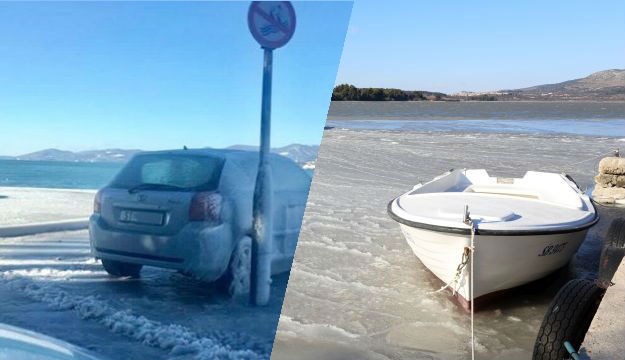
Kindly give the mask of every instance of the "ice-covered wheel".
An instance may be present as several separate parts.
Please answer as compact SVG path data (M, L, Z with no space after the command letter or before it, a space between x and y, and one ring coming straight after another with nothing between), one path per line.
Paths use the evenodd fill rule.
M250 290L251 259L252 249L252 241L250 237L246 236L239 240L232 254L229 266L226 272L220 280L220 282L226 290L230 296L238 296L248 294Z
M120 277L139 277L142 265L138 264L128 263L103 259L102 260L102 264L104 268L111 276Z
M605 291L590 280L584 279L574 279L565 284L556 295L549 307L542 322L535 344L533 354L533 360L559 360L568 359L569 355L563 344L568 341L578 350L597 310Z

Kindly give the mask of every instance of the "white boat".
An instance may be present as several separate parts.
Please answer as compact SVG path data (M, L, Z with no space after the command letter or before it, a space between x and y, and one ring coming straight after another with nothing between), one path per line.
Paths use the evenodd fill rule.
M562 174L529 171L521 178L505 178L491 177L484 169L472 170L463 169L448 172L424 184L418 184L410 191L392 200L387 207L391 218L398 222L407 241L415 254L427 268L452 289L463 307L470 309L472 298L475 306L491 294L522 285L541 278L566 265L575 253L582 242L588 229L598 221L598 215L590 199L569 176ZM471 223L475 229L473 253L474 280L472 297L470 291L470 266L459 266L465 254L465 265L471 242ZM470 222L465 219L467 212L464 207L468 207Z

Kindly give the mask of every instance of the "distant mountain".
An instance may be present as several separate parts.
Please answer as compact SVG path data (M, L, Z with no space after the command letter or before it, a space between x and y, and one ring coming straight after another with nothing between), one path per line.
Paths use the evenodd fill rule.
M46 149L44 150L13 157L11 156L1 156L0 159L9 160L53 161L84 162L124 162L141 150L134 149L130 150L120 149L114 149L94 150L75 152L56 149ZM272 149L272 152L288 157L302 166L307 165L314 167L314 162L316 158L319 146L295 144L291 144L283 147ZM257 146L235 145L228 148L243 150L258 150Z
M131 156L140 151L135 149L132 150L116 149L94 150L75 152L56 149L47 149L43 150L18 156L11 158L17 160L48 161L90 162L120 162L127 161Z
M277 148L272 148L272 152L273 152L291 159L300 165L304 165L308 164L314 166L314 161L316 160L319 146L315 145L290 144L286 146ZM250 151L250 150L254 151L258 149L258 146L238 145L234 145L227 148L231 149L246 150Z
M621 69L612 69L603 71L596 72L584 78L576 79L554 84L548 84L513 90L503 90L499 93L506 93L500 98L543 100L625 100L625 70Z

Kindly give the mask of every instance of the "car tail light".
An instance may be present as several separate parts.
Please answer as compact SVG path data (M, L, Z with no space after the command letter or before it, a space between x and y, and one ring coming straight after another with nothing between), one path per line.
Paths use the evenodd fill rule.
M94 199L93 212L99 214L101 211L101 191L98 191L96 194Z
M195 194L192 199L189 211L189 221L206 221L219 222L221 217L222 197L218 192L201 192Z

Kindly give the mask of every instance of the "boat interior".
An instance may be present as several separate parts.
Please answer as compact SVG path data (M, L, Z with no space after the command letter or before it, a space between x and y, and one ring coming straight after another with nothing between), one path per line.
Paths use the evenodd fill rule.
M462 193L466 196L486 194L510 198L525 198L570 208L583 210L587 207L580 197L581 190L578 189L576 184L561 174L529 171L521 178L514 178L492 177L484 169L470 170L459 169L446 173L425 184L415 186L410 195L438 192L451 193Z

